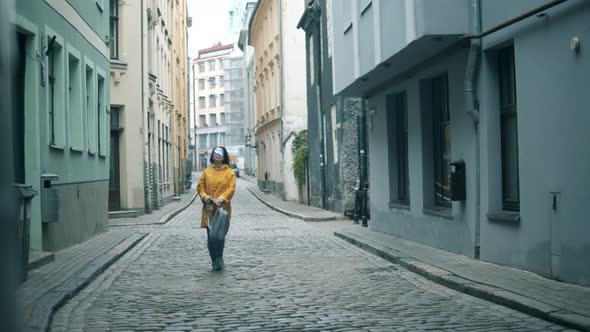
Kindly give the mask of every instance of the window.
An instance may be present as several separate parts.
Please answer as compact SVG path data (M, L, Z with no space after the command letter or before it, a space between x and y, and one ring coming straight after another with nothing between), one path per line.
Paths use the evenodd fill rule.
M224 106L224 94L220 94L219 99L219 106L222 107Z
M216 78L214 77L209 77L208 80L209 84L209 88L212 89L216 88Z
M338 163L338 159L339 155L338 151L337 124L336 106L337 105L334 104L330 105L331 120L332 138L332 155L333 163Z
M210 95L209 98L209 105L210 109L212 107L216 107L216 96L214 95Z
M199 148L206 148L208 147L207 140L207 134L200 134L199 137Z
M96 125L97 131L97 137L98 151L100 155L105 156L107 147L106 138L106 112L107 108L105 91L106 74L105 74L97 69L97 107L96 111L97 117L97 121Z
M203 79L199 79L198 82L198 86L199 90L204 90L205 88L205 80Z
M215 64L215 60L210 60L209 63L209 69L210 71L214 71L216 68Z
M219 69L223 69L224 68L223 59L219 59Z
M206 108L206 102L205 97L201 96L200 98L199 96L199 108L202 109Z
M221 126L225 124L226 122L226 117L224 112L223 112L221 113L220 114L220 118L219 125Z
M436 206L451 207L449 187L449 174L451 158L451 137L450 114L448 104L448 85L447 76L443 75L432 80L432 100L433 122L434 155L435 203Z
M210 140L210 147L214 147L219 145L218 142L218 137L217 133L211 133L209 138Z
M203 73L205 70L205 64L204 62L200 62L199 64L198 62L199 72L199 73Z
M97 104L95 100L96 96L96 92L95 81L93 66L87 59L86 61L86 69L85 74L86 74L85 97L85 107L87 119L87 135L86 139L88 143L88 151L94 154L97 150L97 114L96 110Z
M118 42L119 38L118 19L119 21L118 12L118 0L110 0L110 37L109 41L110 51L110 57L113 59L118 59L118 55L119 47Z
M81 84L81 67L79 53L73 50L69 50L68 61L68 108L69 116L70 138L70 144L71 148L77 151L83 151L84 146L83 125L83 110Z
M209 125L212 126L217 126L217 118L216 114L210 114L210 118Z
M408 126L406 93L402 92L394 95L387 96L387 115L388 137L389 159L390 168L393 172L390 176L390 202L405 205L409 204L409 179L408 156Z
M519 171L518 148L518 134L515 77L514 52L514 48L511 46L500 51L498 57L500 103L501 137L502 171L502 185L503 209L510 211L519 211L520 207L519 190Z
M308 45L309 53L308 57L309 61L308 62L310 75L309 73L310 81L310 85L314 85L315 83L315 74L314 47L314 41L313 36L311 33L308 39Z
M221 146L225 146L226 142L225 144L225 133L223 132L221 133L220 134L220 144Z
M201 127L205 127L207 125L206 122L206 115L202 114L203 115L199 115L199 126Z
M49 52L47 60L48 85L48 143L53 146L65 147L65 99L64 101L66 82L65 78L64 57L64 51L63 46L59 44L57 38ZM48 42L53 38L48 33Z
M219 77L219 83L220 87L225 87L224 76L222 75L220 76Z

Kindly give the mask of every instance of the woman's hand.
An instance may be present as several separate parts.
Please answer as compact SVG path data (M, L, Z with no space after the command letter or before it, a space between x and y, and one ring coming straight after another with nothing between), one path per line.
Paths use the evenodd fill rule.
M202 200L203 200L204 203L211 203L212 199L211 196L207 195L205 195Z
M215 199L215 203L218 205L222 205L225 201L222 197L217 197L219 198Z

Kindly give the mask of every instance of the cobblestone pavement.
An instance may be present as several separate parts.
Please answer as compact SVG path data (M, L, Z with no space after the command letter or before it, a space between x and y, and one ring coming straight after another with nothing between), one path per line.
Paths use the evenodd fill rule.
M234 201L234 213L225 251L226 271L212 273L206 247L206 233L198 227L199 206L190 207L167 224L151 228L144 239L55 313L51 327L52 331L279 331L411 331L434 330L463 331L526 331L567 330L560 326L445 288L334 237L310 224L287 217L269 209L239 185Z

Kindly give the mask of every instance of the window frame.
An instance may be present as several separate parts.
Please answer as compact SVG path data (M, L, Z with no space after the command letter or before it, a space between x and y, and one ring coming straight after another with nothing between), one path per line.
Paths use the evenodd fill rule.
M66 58L67 52L64 39L53 31L53 30L46 26L45 29L47 38L46 43L55 36L55 41L50 51L47 56L47 80L48 84L47 91L47 113L48 117L47 124L47 141L49 146L58 149L65 149L67 145L66 142L66 125L68 120L66 110L68 106L68 102L66 93L67 79Z
M109 13L110 17L109 26L109 40L110 58L118 60L119 58L119 17L118 4L119 6L118 0L110 0L109 7ZM113 26L114 28L114 35L113 35Z
M439 76L432 78L431 82L432 88L432 105L433 127L434 187L434 206L439 207L451 208L452 204L450 200L450 181L449 176L450 172L451 152L451 123L449 103L448 78L447 73ZM445 151L447 155L445 159Z
M517 105L514 46L512 45L498 51L498 77L500 125L501 154L502 176L502 209L506 211L512 211L516 212L520 211L520 183L518 151L518 128ZM508 138L505 131L509 122L514 121L514 125L516 141L516 156L511 156L508 147ZM516 165L514 183L510 184L508 182L509 178L508 174L511 163ZM513 199L508 192L516 190L517 199ZM507 188L514 184L517 188ZM515 157L517 161L510 160Z
M389 160L390 164L395 163L395 174L390 174L390 203L398 205L409 206L410 202L409 181L409 171L408 122L407 93L405 90L386 97L389 132Z

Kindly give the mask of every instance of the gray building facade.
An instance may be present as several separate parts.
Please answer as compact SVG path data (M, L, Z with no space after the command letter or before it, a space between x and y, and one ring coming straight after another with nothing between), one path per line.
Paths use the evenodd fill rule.
M359 154L359 124L362 114L362 99L356 98L334 96L332 78L332 50L330 1L320 0L311 0L307 2L307 7L299 22L298 27L306 32L307 81L307 106L308 110L307 135L309 145L307 202L310 205L345 214L352 215L354 207L355 189L358 185L360 173Z
M585 145L590 135L584 128L590 119L590 114L584 111L590 101L586 90L589 82L590 62L583 45L590 40L590 4L586 1L542 1L474 0L410 1L333 1L334 67L334 92L339 95L365 97L368 103L370 160L371 224L372 229L487 261L532 271L541 275L586 286L590 285L590 265L586 263L590 250L589 225L590 212L585 206L590 200L590 156Z

